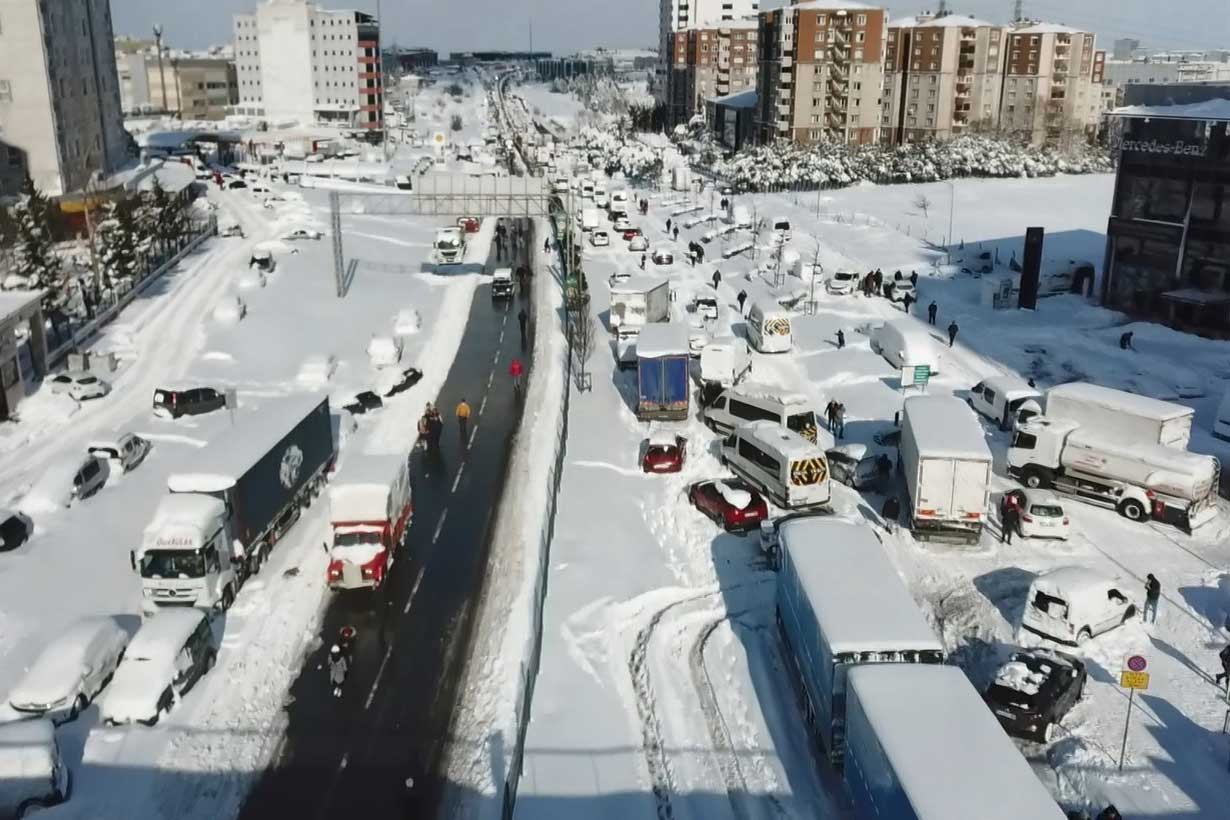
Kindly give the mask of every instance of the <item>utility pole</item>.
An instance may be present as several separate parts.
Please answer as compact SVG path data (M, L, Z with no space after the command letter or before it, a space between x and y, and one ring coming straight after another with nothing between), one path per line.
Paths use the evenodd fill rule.
M160 87L162 98L162 110L165 114L168 108L163 56L162 41L163 28L161 24L155 24L153 27L153 33L155 37L159 68L160 82Z
M382 137L382 158L385 162L389 161L388 151L389 141L388 128L385 119L385 107L386 97L385 93L387 81L385 69L383 38L383 22L381 0L377 0L376 7L376 15L379 76L377 88L378 111Z
M1013 22L1019 22L1024 19L1023 8L1023 0L1014 0L1013 7Z

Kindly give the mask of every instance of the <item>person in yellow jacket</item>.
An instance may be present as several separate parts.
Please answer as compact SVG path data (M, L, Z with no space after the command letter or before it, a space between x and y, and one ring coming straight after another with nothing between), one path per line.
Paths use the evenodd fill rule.
M458 421L460 438L463 447L465 446L468 434L468 423L471 413L471 409L469 405L463 397L457 406L455 412Z

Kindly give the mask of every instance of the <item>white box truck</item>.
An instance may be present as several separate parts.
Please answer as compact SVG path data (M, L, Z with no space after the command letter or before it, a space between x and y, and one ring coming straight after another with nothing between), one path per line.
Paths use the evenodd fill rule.
M1084 383L1070 383L1053 387L1047 391L1044 415L1051 420L1068 420L1096 430L1103 436L1132 444L1159 444L1180 450L1186 450L1190 439L1194 410L1188 407L1094 384Z
M905 477L909 495L907 507L910 528L919 539L976 543L980 536L988 503L992 457L974 412L961 400L951 396L919 396L905 399L899 454L899 465Z
M641 328L646 324L668 321L670 314L670 294L669 281L663 278L648 276L634 276L622 282L613 283L610 287L609 327L615 338L617 363L620 368L636 367L637 362L635 347Z
M588 233L598 228L600 224L599 209L596 207L586 207L582 210L581 217L582 217L581 226L583 232Z
M1008 453L1008 473L1030 488L1049 488L1086 502L1110 508L1132 521L1162 520L1190 531L1217 516L1216 502L1220 465L1215 457L1196 454L1155 443L1126 442L1106 432L1103 425L1087 426L1071 420L1036 417L1020 424Z

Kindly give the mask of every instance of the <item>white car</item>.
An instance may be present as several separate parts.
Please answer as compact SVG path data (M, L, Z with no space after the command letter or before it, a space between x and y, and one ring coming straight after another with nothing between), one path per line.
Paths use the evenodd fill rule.
M913 300L917 301L917 292L913 283L907 277L900 280L892 280L891 283L893 285L891 301L896 302L904 302L907 295Z
M305 162L310 163L320 163L324 161L324 156L319 153L314 153L306 156Z
M50 639L36 659L9 694L9 704L15 710L29 716L46 716L57 724L74 720L102 690L111 679L123 656L131 636L115 616L83 618Z
M614 220L613 229L617 232L621 232L629 230L633 227L629 217L621 215Z
M248 270L240 272L236 279L236 288L240 291L247 291L256 290L265 287L267 280L265 274L259 268L249 268Z
M51 379L51 389L53 393L68 395L79 401L106 396L110 391L110 384L87 372L65 372Z
M321 231L309 228L296 228L284 234L282 238L289 241L300 240L320 240L323 235Z
M125 655L99 705L101 720L109 726L137 722L152 726L173 707L174 703L214 666L217 654L207 614L197 608L166 608L158 611L144 622L128 646Z
M68 800L71 788L71 776L69 767L62 757L56 739L54 724L44 718L9 722L0 725L0 817L31 817L40 810L63 803Z
M1035 489L1011 490L1019 505L1020 513L1018 523L1018 532L1022 537L1068 539L1070 531L1070 519L1059 497L1051 491Z
M152 446L149 441L135 434L129 433L124 433L113 439L105 440L97 440L88 444L88 453L95 457L117 463L124 472L129 472L139 466L149 452Z
M1093 637L1117 627L1131 619L1136 613L1136 607L1125 593L1120 590L1116 580L1085 567L1069 566L1051 570L1035 577L1028 590L1021 625L1024 629L1061 642L1082 645Z
M648 248L648 239L643 235L638 235L631 239L628 246L630 251L635 252L645 252Z
M88 498L104 486L110 474L109 462L94 456L87 456L83 459L70 457L50 465L24 496L21 502L22 510L28 512L52 512Z
M666 265L673 264L674 260L673 254L668 248L658 247L652 251L652 259L655 264L660 265Z
M845 295L853 293L856 289L859 281L859 274L848 271L837 271L833 276L826 284L826 290L833 295Z
M404 343L401 337L391 336L373 335L367 347L367 352L370 364L376 368L394 367L400 363L404 347Z
M593 230L590 234L590 242L592 246L599 247L609 246L610 242L609 235L605 230Z
M719 310L717 297L711 296L696 296L693 301L694 309L697 316L702 320L711 321L717 319Z
M213 319L222 324L236 324L246 316L246 305L242 298L237 295L227 295L222 298L212 313Z

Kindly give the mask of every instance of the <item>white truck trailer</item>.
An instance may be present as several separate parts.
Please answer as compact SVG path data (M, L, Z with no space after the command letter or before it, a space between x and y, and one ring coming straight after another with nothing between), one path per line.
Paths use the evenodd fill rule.
M961 400L951 396L919 396L905 399L898 466L903 471L909 493L907 509L910 528L919 539L976 543L980 537L988 504L992 456L983 436L981 426L972 410Z
M1215 457L1196 454L1155 443L1125 442L1105 432L1103 425L1089 426L1065 419L1033 418L1019 425L1008 453L1008 473L1030 488L1050 488L1086 502L1112 509L1132 521L1161 520L1190 531L1217 516L1216 502L1220 465Z
M1094 384L1076 382L1055 386L1047 391L1044 415L1051 420L1068 420L1098 431L1100 435L1130 444L1158 444L1185 451L1189 444L1194 413L1193 408Z

